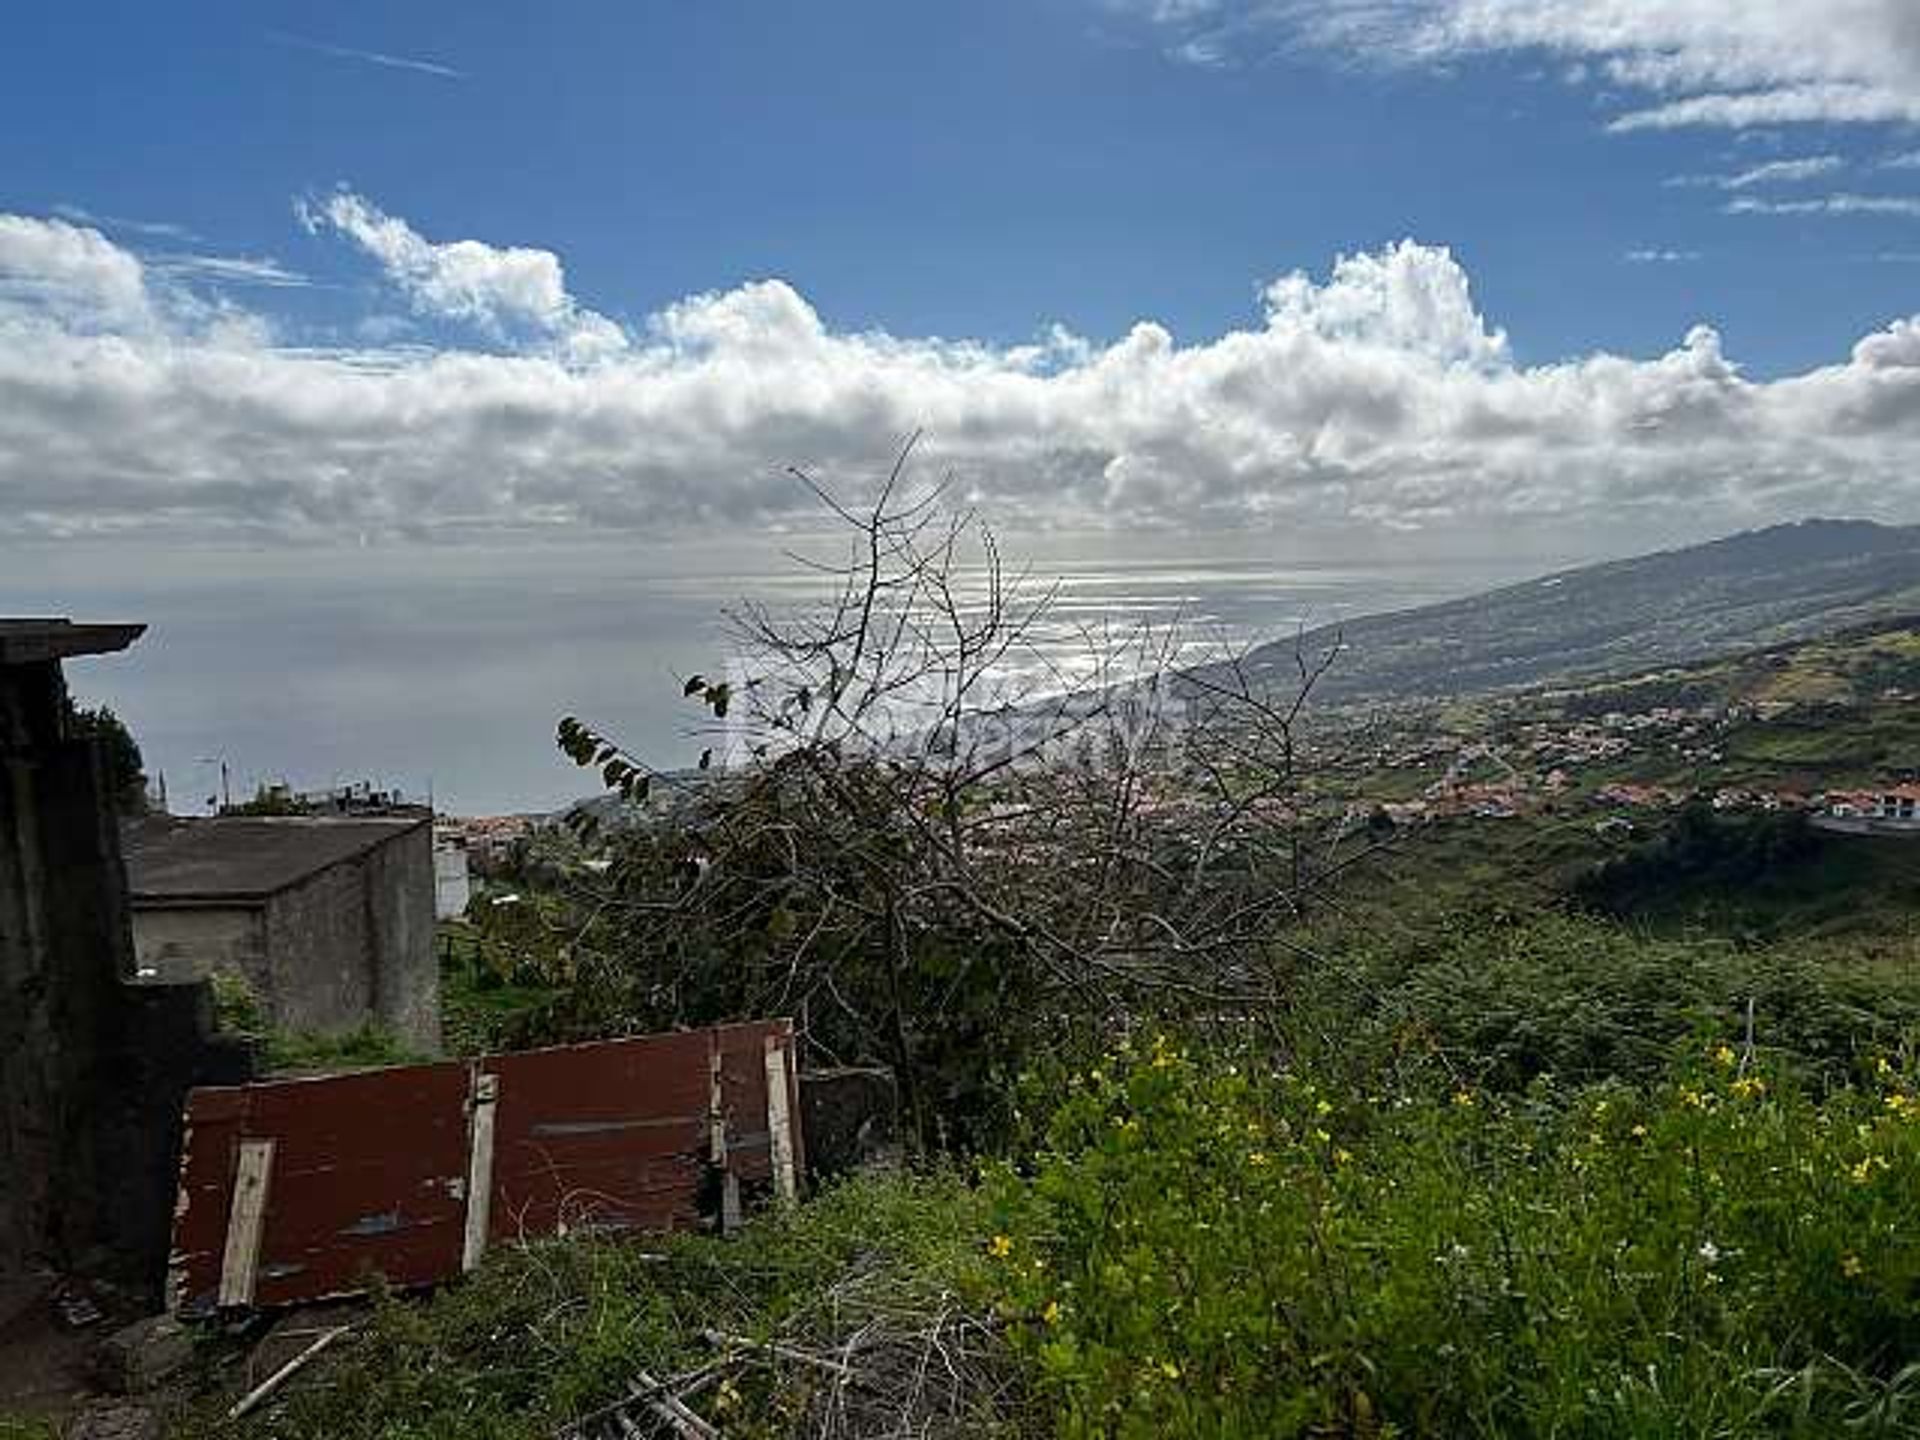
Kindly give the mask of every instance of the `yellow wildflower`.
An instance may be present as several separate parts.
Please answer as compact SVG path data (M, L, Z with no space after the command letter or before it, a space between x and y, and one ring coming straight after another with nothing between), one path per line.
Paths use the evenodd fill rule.
M1351 1152L1343 1148L1336 1150L1333 1157L1337 1165L1344 1165L1351 1162L1353 1157Z
M1729 1068L1735 1063L1736 1057L1735 1053L1731 1047L1723 1043L1712 1052L1712 1057L1715 1063L1723 1068Z
M1333 1107L1330 1102L1323 1098L1317 1101L1315 1107L1315 1114L1322 1117L1331 1114Z
M1006 1258L1011 1252L1013 1247L1010 1237L1002 1233L994 1235L989 1242L988 1247L989 1253L996 1258Z
M1849 1253L1842 1259L1841 1266L1843 1274L1849 1278L1857 1278L1862 1275L1864 1267L1859 1257L1855 1254Z
M1164 1360L1159 1362L1158 1369L1167 1379L1179 1379L1182 1373L1180 1366L1172 1360Z
M1451 1102L1458 1108L1471 1108L1475 1103L1473 1095L1465 1089L1455 1091Z
M1049 1300L1041 1314L1041 1318L1048 1326L1058 1325L1062 1312L1058 1300Z
M1680 1092L1680 1099L1683 1105L1696 1109L1705 1108L1705 1101L1700 1091L1691 1087L1683 1087Z
M1631 1129L1629 1133L1635 1138L1645 1138L1648 1132L1646 1126L1643 1124L1636 1123Z
M1748 1076L1739 1078L1733 1081L1729 1088L1735 1096L1745 1099L1756 1098L1766 1092L1766 1085L1760 1078Z
M1248 1163L1255 1167L1264 1167L1268 1162L1268 1156L1264 1151L1255 1149L1248 1154Z

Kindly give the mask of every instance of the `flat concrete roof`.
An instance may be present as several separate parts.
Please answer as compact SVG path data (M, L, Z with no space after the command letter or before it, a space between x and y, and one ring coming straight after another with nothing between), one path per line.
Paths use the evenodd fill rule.
M385 818L277 817L147 817L123 825L122 838L131 899L136 907L254 905L333 866L362 855L406 833L431 825L430 816Z
M145 624L94 623L80 624L66 618L44 617L40 618L0 618L0 666L28 664L124 650L146 630Z

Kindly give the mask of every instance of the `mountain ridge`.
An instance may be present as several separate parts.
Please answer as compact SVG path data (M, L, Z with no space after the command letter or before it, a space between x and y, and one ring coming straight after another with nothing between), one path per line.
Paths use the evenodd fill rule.
M1808 519L1746 531L1699 544L1572 568L1450 601L1309 629L1294 639L1255 646L1241 662L1256 682L1280 690L1298 675L1298 656L1314 661L1338 652L1315 688L1320 704L1353 705L1479 693L1559 680L1598 679L1817 635L1920 608L1920 526L1892 526L1864 520Z

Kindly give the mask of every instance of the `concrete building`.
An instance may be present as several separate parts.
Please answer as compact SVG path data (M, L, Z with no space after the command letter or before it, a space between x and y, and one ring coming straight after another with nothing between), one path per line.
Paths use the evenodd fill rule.
M471 874L467 841L464 834L451 828L435 827L433 851L435 886L435 913L438 920L452 920L464 917L471 901Z
M424 816L388 818L240 817L147 819L127 827L126 843L136 975L143 983L177 983L225 972L245 978L276 1028L338 1034L375 1022L415 1049L431 1053L439 1044L438 966L433 945L436 889L431 819Z
M1920 786L1905 784L1858 792L1829 792L1824 798L1824 809L1812 821L1817 827L1838 833L1899 835L1906 837L1920 836Z

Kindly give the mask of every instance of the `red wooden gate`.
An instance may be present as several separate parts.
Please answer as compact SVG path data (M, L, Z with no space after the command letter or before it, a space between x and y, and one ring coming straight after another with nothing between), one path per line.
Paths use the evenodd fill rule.
M728 1226L738 1217L743 1186L792 1197L801 1160L797 1079L790 1022L781 1020L313 1079L194 1090L188 1099L170 1273L170 1308L192 1315L232 1306L271 1307L361 1291L375 1273L398 1287L430 1284L473 1268L489 1244L548 1234L688 1228L707 1218Z

